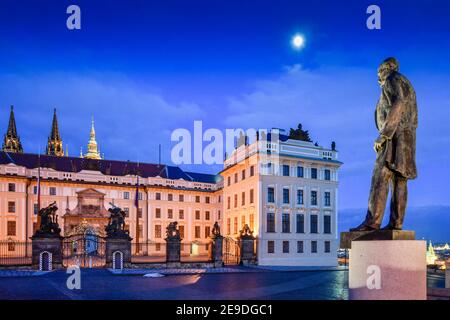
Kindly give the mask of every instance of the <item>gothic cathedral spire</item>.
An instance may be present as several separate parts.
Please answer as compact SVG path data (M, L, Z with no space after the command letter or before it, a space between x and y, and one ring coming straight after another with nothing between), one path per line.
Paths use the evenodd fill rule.
M17 131L14 114L13 106L11 106L10 113L9 122L7 132L4 137L4 140L2 150L6 152L10 152L23 153L23 149L21 144L20 139L17 133Z
M52 125L50 136L49 135L48 140L46 152L47 155L60 156L64 156L64 152L62 142L58 127L58 123L56 113L56 107L54 110Z
M90 139L88 143L88 152L82 157L89 159L101 159L100 153L98 150L98 146L96 141L96 137L94 125L94 119L92 118L90 134Z

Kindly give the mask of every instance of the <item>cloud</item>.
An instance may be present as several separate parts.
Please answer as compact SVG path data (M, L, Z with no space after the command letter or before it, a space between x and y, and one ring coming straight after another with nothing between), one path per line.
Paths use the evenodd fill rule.
M144 87L122 75L88 75L47 74L27 76L3 75L0 80L3 85L0 90L0 98L5 127L7 123L8 103L14 104L18 129L27 152L37 152L39 143L43 151L49 134L53 107L57 107L60 129L64 143L68 144L71 155L78 155L81 145L86 151L86 145L89 138L90 120L94 115L98 143L101 151L109 158L148 161L158 161L158 143L162 143L165 148L169 149L170 134L173 129L182 126L190 126L194 120L204 115L202 110L195 102L183 101L174 104L170 103L161 95L150 92ZM168 158L162 159L168 162Z
M271 79L255 81L252 89L242 95L229 98L224 125L228 127L238 127L287 128L294 127L300 122L309 131L313 141L317 141L322 145L328 147L332 141L336 141L340 159L344 163L340 172L340 205L347 208L366 205L372 169L375 158L372 145L378 134L374 124L374 111L380 92L374 70L354 68L324 67L313 70L308 70L299 65L285 67L283 73ZM435 163L449 161L450 151L445 146L450 138L450 131L446 128L449 124L443 119L450 119L450 92L441 86L450 83L449 75L429 74L408 74L417 92L419 108L419 128L417 132L417 161L419 165L419 178L410 185L410 202L417 205L450 203L447 193L450 183L450 175L449 170L436 169Z

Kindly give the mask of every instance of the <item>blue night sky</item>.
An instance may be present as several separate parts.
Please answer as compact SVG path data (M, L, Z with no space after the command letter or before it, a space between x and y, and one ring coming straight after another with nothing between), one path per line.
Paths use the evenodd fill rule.
M71 155L78 155L81 145L86 149L91 115L95 117L98 144L107 158L149 162L158 162L158 143L163 145L162 161L170 165L170 133L177 128L193 129L193 120L203 120L203 128L289 128L301 121L314 140L327 147L335 139L343 165L340 174L340 208L358 208L366 205L372 168L375 156L372 146L377 134L372 115L380 92L375 69L384 57L395 56L400 62L400 70L412 81L417 93L419 109L419 128L417 134L417 155L419 178L410 184L410 202L412 206L449 205L450 175L448 168L450 157L450 35L448 31L449 1L312 1L308 4L301 1L169 0L160 1L40 0L32 1L0 0L0 110L2 130L6 130L10 104L15 106L17 126L26 152L37 153L39 144L43 150L49 132L53 107L57 108L61 135ZM75 3L81 7L81 30L69 31L66 27L66 7ZM366 7L374 3L381 7L381 30L367 30L366 25ZM293 50L289 41L297 31L307 39L303 50ZM185 169L216 173L221 166L181 166Z

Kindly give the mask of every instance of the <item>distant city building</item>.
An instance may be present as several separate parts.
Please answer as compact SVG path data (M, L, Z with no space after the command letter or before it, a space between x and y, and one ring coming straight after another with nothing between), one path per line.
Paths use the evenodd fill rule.
M432 245L432 243L430 240L428 247L426 255L426 259L427 265L433 265L435 264L437 259L438 259L437 255L435 253L434 249Z

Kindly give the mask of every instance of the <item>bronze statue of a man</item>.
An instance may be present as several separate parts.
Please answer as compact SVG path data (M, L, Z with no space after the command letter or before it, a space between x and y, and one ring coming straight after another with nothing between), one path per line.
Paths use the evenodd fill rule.
M378 81L381 87L381 94L375 112L375 123L380 135L375 142L374 146L377 156L373 172L367 214L364 222L350 231L362 231L379 230L382 222L390 184L391 188L390 222L382 230L402 230L407 200L407 180L416 178L417 174L415 159L416 137L416 129L418 125L418 115L415 91L407 78L399 73L399 64L395 58L388 58L382 62L378 69Z

